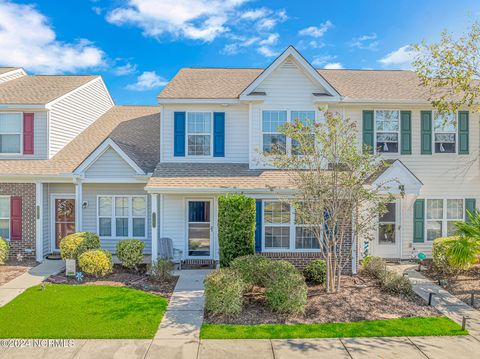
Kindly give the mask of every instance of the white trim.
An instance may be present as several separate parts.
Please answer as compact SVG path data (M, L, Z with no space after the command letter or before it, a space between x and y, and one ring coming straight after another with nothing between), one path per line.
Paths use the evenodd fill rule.
M14 80L27 75L27 74L23 68L15 68L7 72L0 74L0 78L4 77L11 76L17 73L21 73L21 76L2 82L3 83Z
M55 242L55 200L58 199L71 199L75 200L75 194L69 193L52 193L54 194L50 194L50 224L51 232L50 230L51 250L53 252L58 252L60 249L55 247L56 243ZM75 222L76 224L77 213L75 213ZM77 228L75 226L75 233Z
M339 93L326 81L324 77L320 75L316 69L291 45L279 56L239 95L248 96L252 92L277 68L291 55L298 63L303 71L308 75L315 81L319 83L329 94L337 98L340 97Z
M44 257L43 248L43 244L44 240L43 233L43 183L37 181L36 186L36 218L36 261L39 262L43 261L43 255Z
M127 162L138 175L145 175L145 172L124 152L111 138L107 138L89 155L85 158L81 164L72 172L76 175L84 174L101 156L110 148L117 152L118 155L126 162Z
M184 248L185 252L184 257L188 259L211 259L214 257L215 249L214 230L215 226L214 217L214 213L215 199L212 197L184 197L185 209L185 241ZM188 253L189 238L188 234L189 218L189 210L188 205L190 201L195 202L195 201L204 202L210 202L210 232L210 256L189 256ZM205 222L192 222L195 223L207 223Z
M45 106L46 105L40 104L0 104L0 109L38 109L47 110Z
M208 99L202 98L168 98L168 99L157 97L159 105L160 104L215 104L236 104L240 103L240 99L222 98Z
M82 182L78 179L74 182L75 190L75 227L77 232L82 232L83 230L83 186Z
M401 199L397 198L391 202L395 204L395 220L394 224L395 234L395 244L386 243L380 244L379 237L379 232L380 218L378 218L376 227L375 236L375 243L374 254L386 258L401 258L401 249L403 245L402 230L402 210ZM390 251L395 254L391 255L388 254ZM388 223L392 224L392 222L381 222L384 223Z
M373 187L383 186L382 187L380 192L386 194L401 194L400 186L403 185L405 194L413 194L418 196L423 185L423 183L399 160L395 160L395 162L388 167L371 185Z
M428 240L427 233L427 224L430 220L430 222L441 222L441 230L442 232L440 237L444 237L448 236L448 222L464 221L466 208L465 207L465 198L458 196L428 196L424 197L425 201L424 212L424 238L425 240L423 244L433 243L433 240ZM447 200L462 200L462 219L447 219ZM442 219L427 219L428 200L442 200L442 212L443 216Z
M19 114L20 116L20 132L18 133L4 133L0 132L0 135L6 134L7 135L19 135L20 137L20 150L19 152L11 153L4 153L0 152L0 157L21 156L23 156L23 140L24 134L23 136L24 130L24 126L23 122L24 114L23 112L11 111L13 112L8 111L10 112L0 112L0 114L4 113L11 114Z
M157 261L158 255L158 228L159 224L158 205L158 194L151 194L151 215L152 217L150 221L151 223L151 260L153 265ZM153 225L153 220L154 215L156 217L155 222L155 228Z

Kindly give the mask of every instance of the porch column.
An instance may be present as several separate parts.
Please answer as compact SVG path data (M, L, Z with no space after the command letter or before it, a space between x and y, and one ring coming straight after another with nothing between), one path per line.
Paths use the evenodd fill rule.
M45 240L43 237L43 183L37 181L36 186L36 234L35 236L36 240L36 262L42 262L44 254L43 253L43 241Z
M83 191L83 185L80 179L76 178L74 183L75 185L75 231L77 232L81 232L82 230L82 217L83 217L82 213Z
M156 262L158 257L158 194L151 194L151 256L152 264Z

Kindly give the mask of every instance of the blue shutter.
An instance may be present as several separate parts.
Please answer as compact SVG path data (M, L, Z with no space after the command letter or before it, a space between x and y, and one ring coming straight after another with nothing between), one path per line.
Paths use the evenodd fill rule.
M256 200L256 218L255 239L255 251L257 252L261 252L262 230L262 200Z
M185 156L185 140L186 120L186 116L185 112L175 112L174 115L174 156Z
M213 116L214 120L214 149L213 153L214 157L225 157L225 112L215 112Z

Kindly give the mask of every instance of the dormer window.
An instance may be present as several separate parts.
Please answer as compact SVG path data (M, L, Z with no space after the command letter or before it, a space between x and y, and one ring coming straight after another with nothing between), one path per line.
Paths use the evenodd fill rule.
M456 153L456 119L454 113L434 113L434 139L435 153Z
M22 121L22 113L4 112L0 114L0 154L21 154Z
M400 111L396 110L376 110L375 113L376 145L377 152L388 153L398 153L399 143L399 131L400 115Z
M187 112L187 150L188 156L211 156L212 140L212 112Z

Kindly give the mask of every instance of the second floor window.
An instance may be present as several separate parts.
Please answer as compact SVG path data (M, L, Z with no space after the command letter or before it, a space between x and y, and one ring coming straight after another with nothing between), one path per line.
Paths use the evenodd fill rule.
M455 114L451 113L435 113L434 122L434 139L435 153L456 153L456 135Z
M291 118L292 122L298 119L306 126L315 121L315 111L291 111ZM292 139L292 155L301 155L304 154L298 141ZM309 137L309 143L310 145L306 148L310 148L313 144L315 140L315 135L312 133Z
M263 151L266 153L270 153L274 151L280 151L286 153L286 136L280 132L280 127L287 123L287 111L263 111L262 125L263 139Z
M375 113L376 146L378 152L389 153L398 153L399 143L399 131L400 115L400 111L394 110L376 110Z
M22 123L22 113L13 113L5 112L0 114L0 153L7 154L17 154L21 153L21 145Z
M212 112L188 112L187 117L187 152L189 156L211 156L212 128Z

